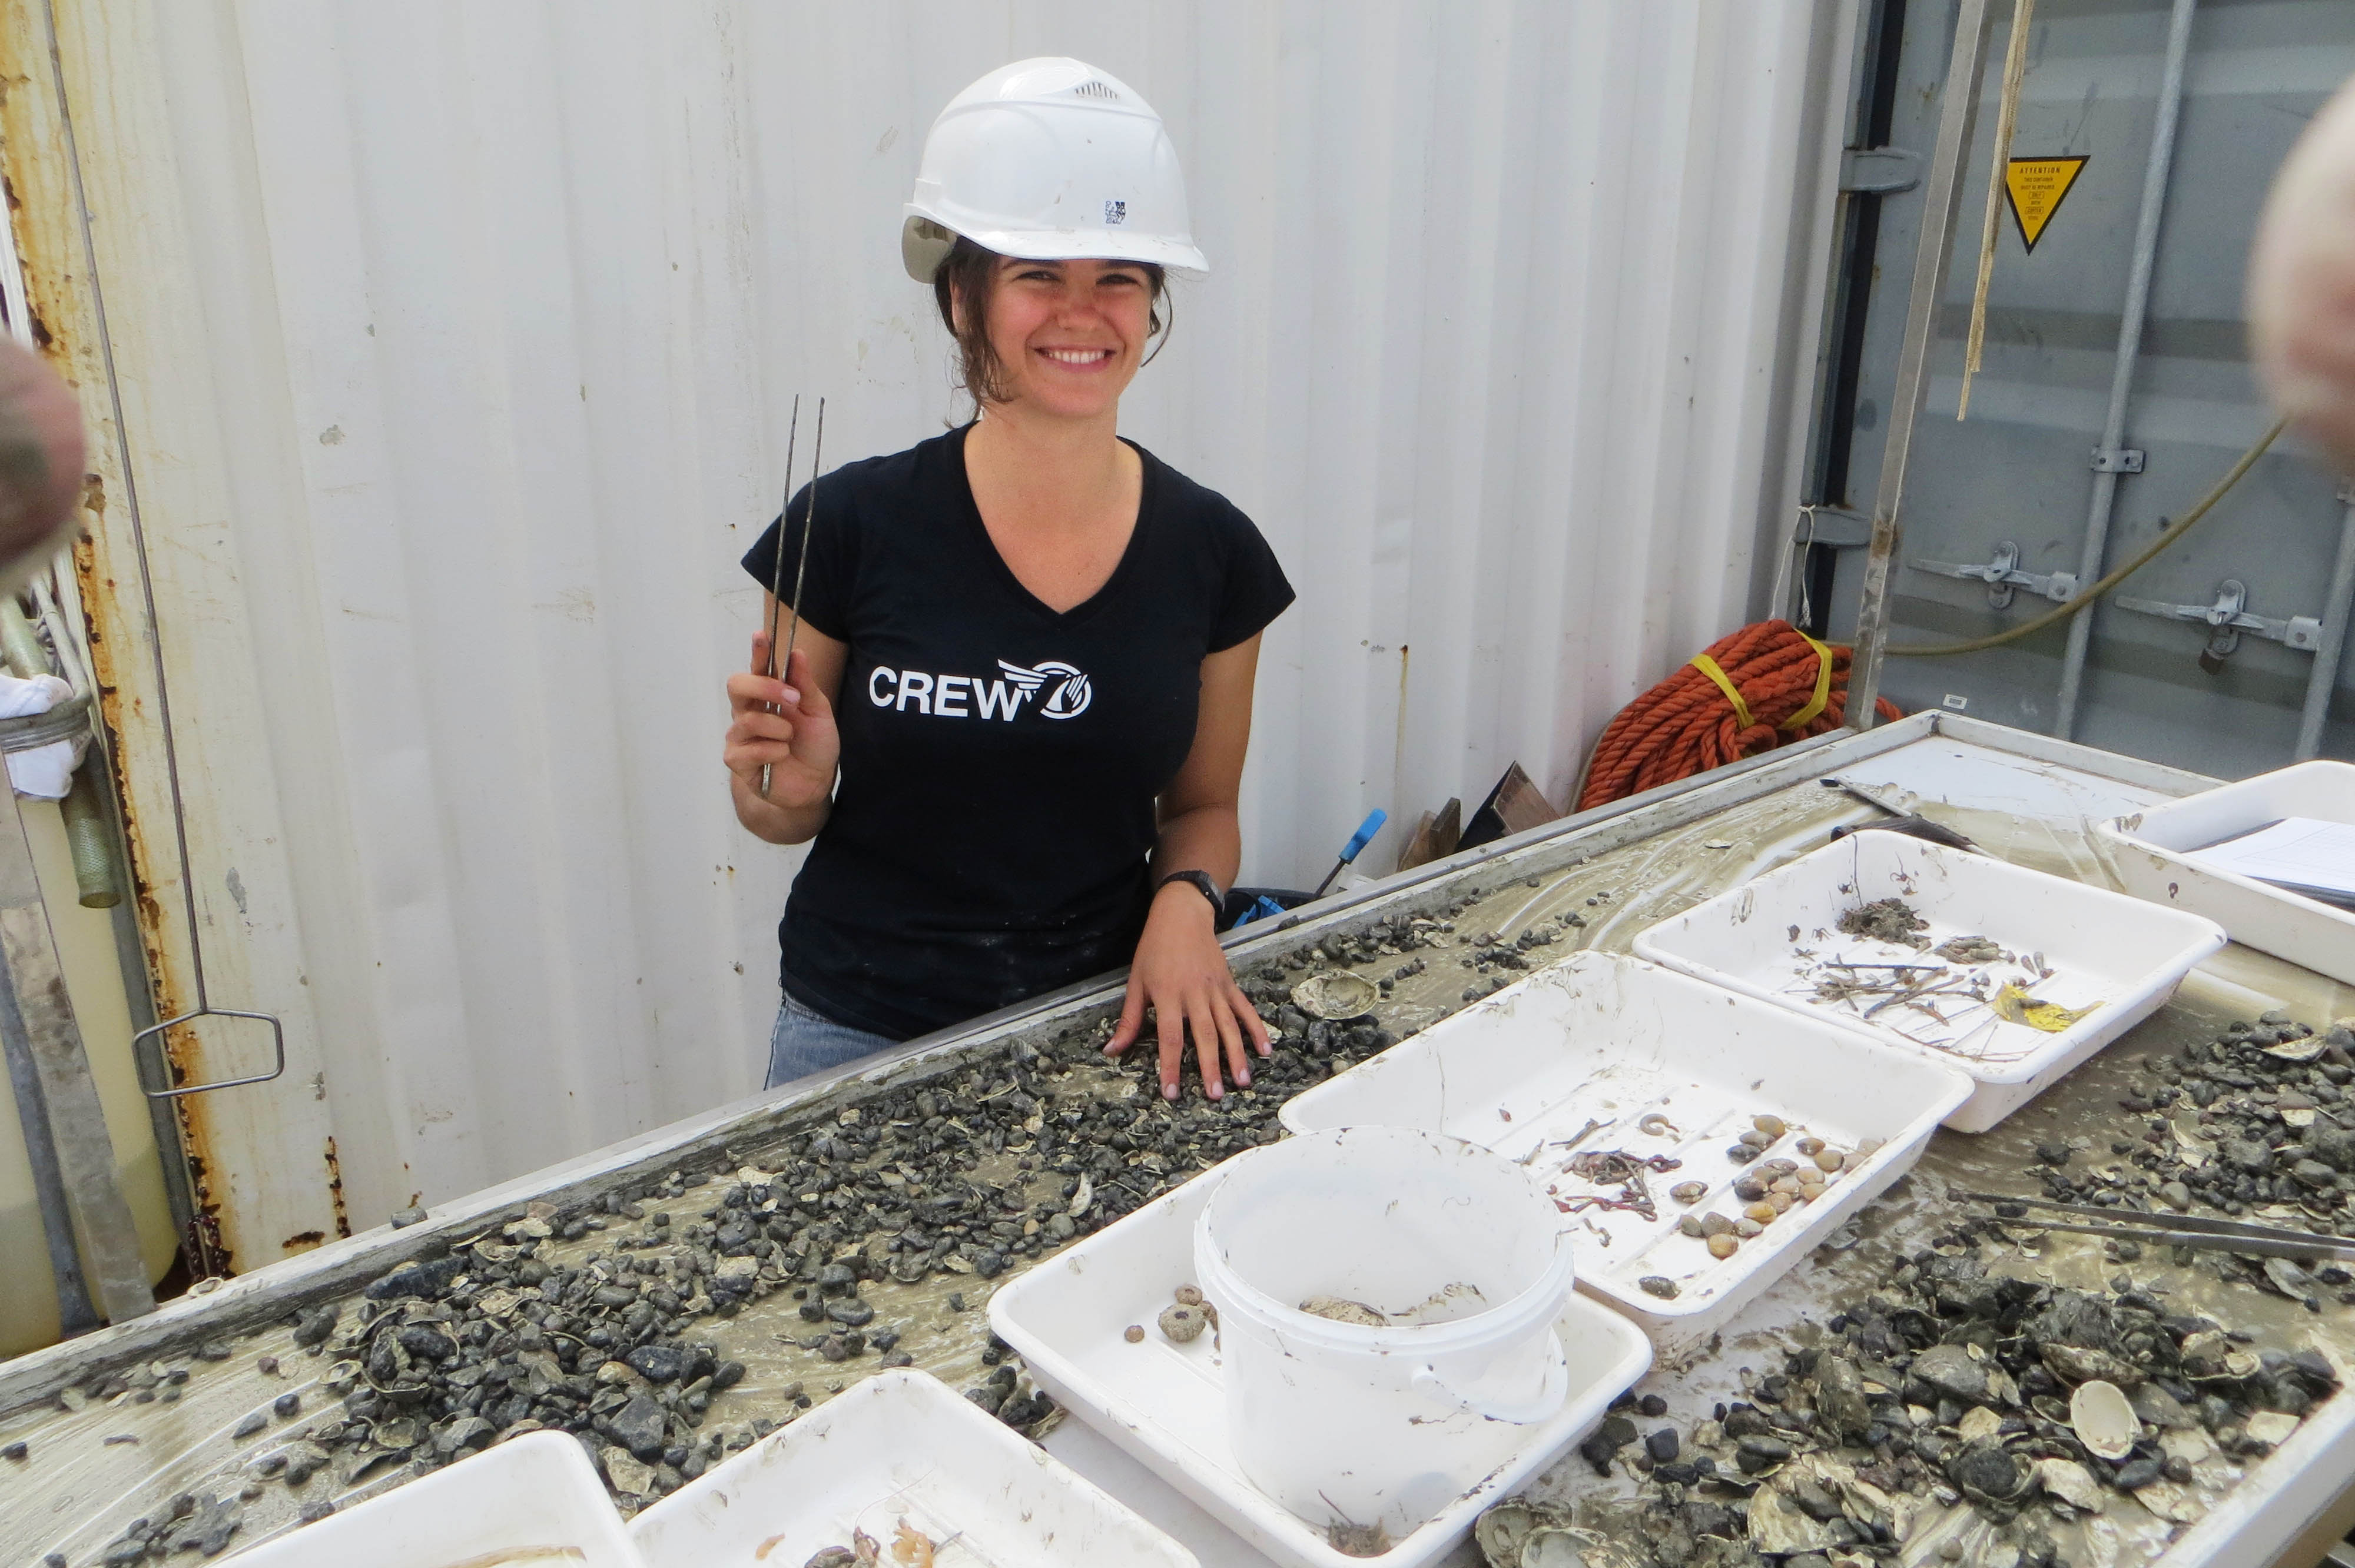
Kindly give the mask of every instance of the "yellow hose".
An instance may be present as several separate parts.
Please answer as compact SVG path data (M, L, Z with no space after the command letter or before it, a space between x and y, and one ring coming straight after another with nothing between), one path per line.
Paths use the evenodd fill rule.
M2049 627L2082 611L2180 539L2233 488L2286 429L2288 419L2277 420L2205 496L2180 520L2161 533L2144 550L2056 609L1998 633L1955 642L1922 645L1886 645L1883 653L1890 657L1936 657L1955 655L2007 644Z

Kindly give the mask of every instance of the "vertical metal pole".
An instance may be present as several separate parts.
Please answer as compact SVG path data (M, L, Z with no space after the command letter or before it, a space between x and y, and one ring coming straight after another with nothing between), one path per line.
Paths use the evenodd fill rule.
M2163 72L2157 100L2108 402L2099 454L2114 453L2123 448L2127 408L2143 333L2179 123L2185 72L2197 0L2173 0ZM2070 620L2052 734L2064 740L2073 736L2090 642L2099 606L2090 606ZM2096 469L2078 571L2080 583L2096 582L2104 571L2118 475L2105 458Z
M102 1322L90 1298L73 1234L71 1211L35 1061L4 967L0 964L0 1045L27 1157L59 1306L61 1335L69 1339L100 1327Z
M71 1008L30 850L14 799L0 770L0 1037L12 1062L21 1054L34 1065L61 1182L88 1255L100 1308L108 1320L116 1324L154 1310L155 1301L140 1253L135 1224L119 1182L112 1139Z
M1881 468L1845 715L1847 726L1859 730L1871 728L1887 634L1889 576L1899 536L1898 520L1910 445L1926 394L1931 344L1962 195L1962 164L1972 136L1992 22L1991 0L1960 0L1953 47L1945 83L1940 124L1925 184L1923 220L1908 304L1907 322L1889 408L1889 432Z
M2348 639L2350 614L2355 614L2355 481L2340 487L2338 498L2347 503L2332 576L2323 607L2321 632L2308 682L2294 758L2302 762L2319 754L2331 699Z

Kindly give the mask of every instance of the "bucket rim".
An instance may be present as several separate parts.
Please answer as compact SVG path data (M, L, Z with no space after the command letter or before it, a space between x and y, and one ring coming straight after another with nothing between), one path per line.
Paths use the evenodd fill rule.
M1252 1159L1304 1143L1337 1142L1348 1134L1396 1134L1437 1145L1447 1144L1509 1168L1511 1162L1471 1140L1427 1129L1373 1125L1297 1134L1276 1144L1248 1151L1229 1163L1233 1168L1205 1202L1194 1224L1194 1251L1199 1287L1214 1301L1222 1296L1295 1339L1356 1352L1440 1354L1510 1337L1557 1321L1575 1287L1575 1254L1558 1225L1551 1230L1552 1253L1534 1281L1506 1300L1469 1315L1439 1323L1372 1326L1346 1323L1307 1313L1249 1282L1229 1263L1210 1235L1212 1217L1236 1191L1235 1179Z

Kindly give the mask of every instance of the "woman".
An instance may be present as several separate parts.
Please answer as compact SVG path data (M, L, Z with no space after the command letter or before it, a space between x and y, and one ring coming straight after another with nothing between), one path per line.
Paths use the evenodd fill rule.
M1124 85L1075 60L1040 59L1003 67L954 99L930 132L901 242L910 274L932 284L977 418L904 452L852 464L817 480L798 631L783 679L734 675L725 757L739 821L769 842L814 842L780 925L783 996L768 1067L771 1086L1129 962L1126 1004L1107 1052L1125 1051L1155 1012L1163 1095L1175 1099L1188 1033L1207 1095L1250 1084L1250 1054L1268 1053L1267 1029L1233 981L1216 936L1216 915L1241 858L1237 803L1261 631L1294 597L1268 546L1241 512L1117 435L1118 400L1162 330L1166 271L1207 270L1190 238L1177 161L1157 116ZM780 549L797 571L806 489L743 560L766 588ZM751 669L768 669L767 638L754 635Z

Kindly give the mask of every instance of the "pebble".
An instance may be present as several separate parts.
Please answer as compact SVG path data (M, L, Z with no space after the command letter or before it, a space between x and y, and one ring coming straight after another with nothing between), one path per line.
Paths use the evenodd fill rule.
M1146 1332L1141 1325L1132 1324L1124 1329L1123 1337L1125 1341L1132 1344L1143 1342Z
M1712 1256L1720 1260L1732 1256L1739 1248L1739 1239L1732 1234L1719 1234L1710 1237L1706 1245Z
M394 1212L389 1217L389 1224L395 1229L403 1228L421 1223L429 1216L422 1207L411 1206Z

